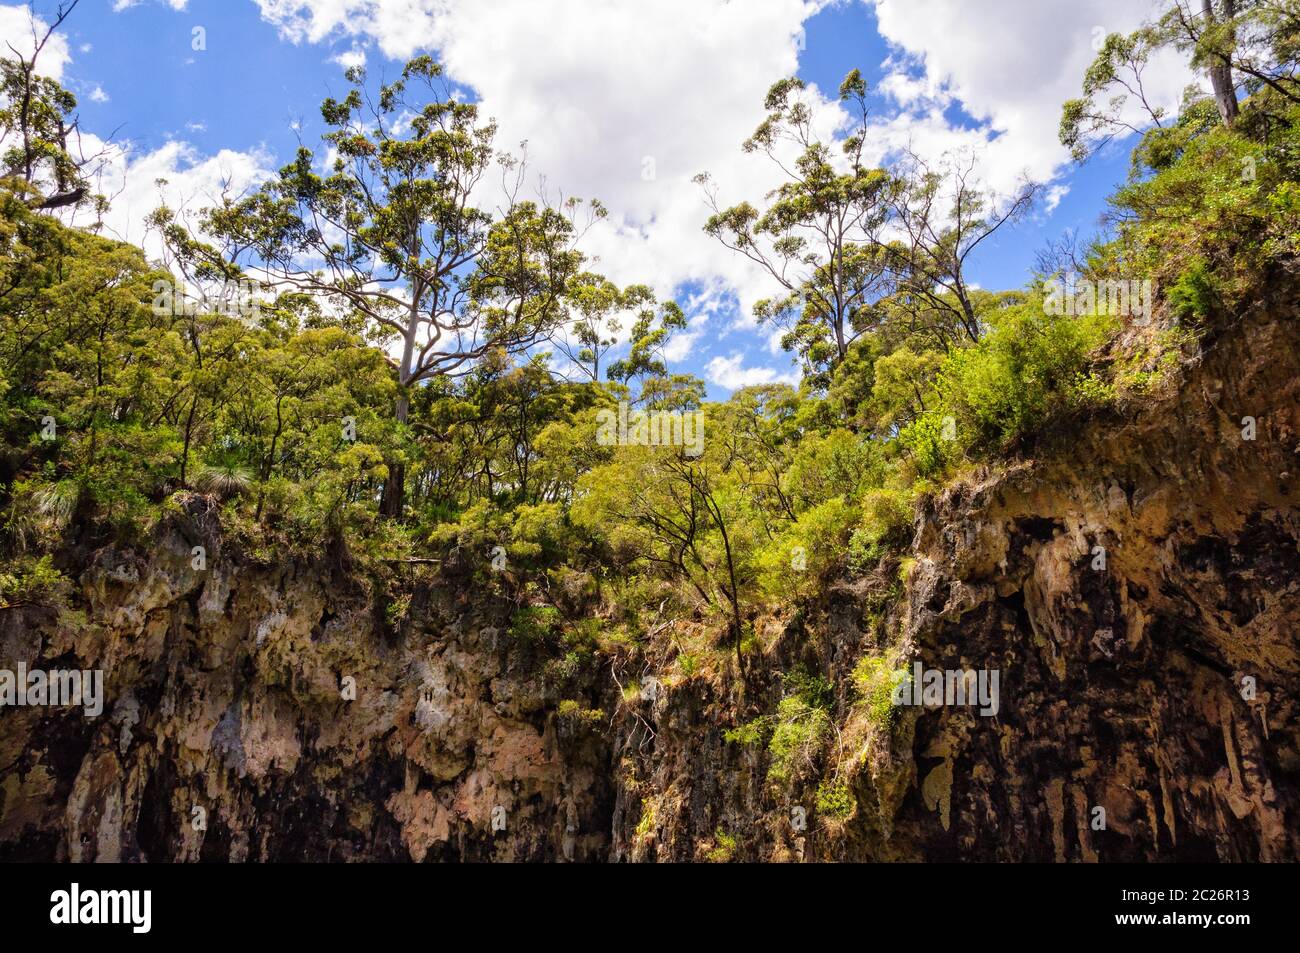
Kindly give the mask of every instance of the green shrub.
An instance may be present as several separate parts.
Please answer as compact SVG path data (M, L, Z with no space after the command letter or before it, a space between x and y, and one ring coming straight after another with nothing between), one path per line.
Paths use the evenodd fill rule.
M761 716L734 728L724 730L724 740L729 743L747 746L765 745L771 736L772 728L772 719L766 716Z
M859 517L859 509L841 497L834 497L800 514L797 520L763 549L758 560L759 571L764 589L772 596L808 595L818 590L820 581L828 573L842 565L852 529Z
M727 863L732 859L738 845L738 839L733 835L729 834L719 827L714 834L714 847L706 853L706 860L711 863Z
M1039 431L1060 414L1080 405L1079 380L1087 375L1091 355L1115 328L1116 318L1104 315L1078 317L1045 314L1040 300L1004 309L989 319L993 327L978 344L952 353L946 360L937 383L944 407L923 417L925 432L911 440L930 457L918 462L918 469L928 476L928 466L940 464L946 455L941 448L943 415L953 414L957 439L968 449L983 454L1008 448L1017 438Z
M14 606L40 602L54 595L67 584L67 580L59 570L53 566L52 556L46 555L38 558L24 557L17 560L5 571L0 572L0 606Z
M874 566L888 550L905 547L910 542L914 513L914 505L911 492L902 490L880 489L868 492L861 501L862 521L850 539L847 561L851 570L860 574Z
M525 606L514 615L509 631L510 636L519 643L532 646L554 643L559 627L560 618L558 609L551 605Z
M1181 319L1186 321L1205 322L1222 303L1218 279L1205 261L1197 260L1190 265L1167 292L1166 297L1171 309Z
M825 709L810 705L801 697L788 697L779 702L774 726L768 749L771 759L767 774L768 782L779 787L787 787L810 769L821 749L830 730L830 717Z
M856 664L851 676L851 680L856 690L860 704L865 708L870 722L879 729L887 730L893 725L897 712L893 697L895 691L908 675L906 669L895 669L887 659L879 656L864 655Z
M816 794L816 808L819 816L835 821L845 820L852 814L856 806L856 802L849 784L843 779L823 779L819 784Z

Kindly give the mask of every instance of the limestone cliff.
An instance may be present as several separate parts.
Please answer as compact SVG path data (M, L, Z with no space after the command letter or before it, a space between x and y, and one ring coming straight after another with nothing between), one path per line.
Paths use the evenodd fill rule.
M80 587L61 605L0 612L0 667L104 669L107 706L98 719L74 709L7 708L0 712L0 858L91 860L1004 860L1300 860L1300 518L1294 505L1300 462L1300 332L1292 299L1260 303L1210 339L1165 395L1134 412L1086 422L1064 447L963 479L923 506L901 587L893 565L870 577L831 582L812 604L755 618L758 646L748 677L664 677L655 691L629 691L624 658L559 676L542 651L507 636L514 604L480 595L448 569L402 568L394 591L356 572L343 552L260 560L223 535L210 500L193 496L158 528L151 546L69 553ZM1000 672L999 711L988 718L971 706L906 707L883 726L864 716L847 676L862 653L889 650L901 665ZM777 705L781 673L799 665L826 674L832 687L830 739L788 785L772 785L766 748L729 740L726 731ZM637 680L666 670L672 649L652 640L634 657ZM832 775L851 799L834 819L819 812L815 791ZM206 568L192 567L195 545L206 548Z

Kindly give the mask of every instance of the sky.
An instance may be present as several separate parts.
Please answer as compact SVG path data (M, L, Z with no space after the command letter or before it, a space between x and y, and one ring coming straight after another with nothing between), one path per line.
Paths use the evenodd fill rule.
M1078 94L1082 75L1105 33L1131 31L1154 12L1147 0L193 0L83 0L45 53L42 67L78 95L82 129L93 145L108 142L111 162L99 187L113 199L106 230L156 253L143 219L161 203L192 212L256 185L321 135L320 101L345 92L344 68L363 64L372 80L395 76L408 56L427 51L442 63L463 94L499 123L498 145L517 152L525 141L530 175L551 193L599 198L611 214L583 237L594 267L620 284L643 283L682 304L690 324L669 346L672 370L703 377L714 400L748 384L796 380L796 370L773 328L756 326L751 306L775 290L753 266L701 232L709 211L694 175L708 171L724 203L759 200L778 180L764 157L744 154L739 146L763 118L763 95L774 80L793 74L808 82L820 129L833 138L845 118L834 96L846 72L859 67L871 88L868 150L875 162L905 145L938 162L956 151L974 156L982 183L995 192L1008 192L1024 175L1044 184L1043 199L1029 217L995 235L972 263L972 280L985 289L1023 287L1040 247L1067 230L1093 234L1109 193L1126 177L1132 140L1116 142L1083 166L1072 163L1057 138L1061 102ZM1174 110L1191 77L1173 55L1150 65L1147 78L1155 100ZM20 47L28 33L26 6L0 2L0 38ZM49 17L55 0L37 0L35 13Z

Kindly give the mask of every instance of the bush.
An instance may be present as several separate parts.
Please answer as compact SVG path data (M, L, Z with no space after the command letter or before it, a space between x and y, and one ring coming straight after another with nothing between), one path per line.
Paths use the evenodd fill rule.
M816 794L816 807L818 815L831 821L841 821L847 819L853 812L857 803L848 784L844 779L824 779L819 784Z
M934 436L937 427L942 441L942 416L953 415L957 440L971 451L989 453L1007 449L1018 439L1042 429L1058 415L1080 405L1079 383L1086 378L1091 356L1115 327L1115 318L1104 315L1078 317L1046 315L1039 300L1024 304L1003 309L990 318L993 328L977 345L950 354L937 381L944 407L927 414L916 426L924 425L923 439L913 438L914 443L936 458L917 463L923 475L931 472L927 467L941 463L944 451Z
M714 846L706 854L707 861L711 863L727 863L732 859L738 845L737 838L718 827L714 835Z
M795 593L807 595L819 588L818 583L829 572L842 565L851 532L860 515L858 509L840 497L835 497L800 514L797 520L765 547L757 560L764 590L775 597Z
M553 643L558 632L560 621L558 610L552 605L527 606L518 611L513 618L509 631L510 636L520 644L531 646L539 646Z
M849 544L848 565L852 571L860 573L872 567L891 549L904 547L910 542L914 513L914 506L910 491L881 489L868 492L861 502L862 517L861 524L853 533Z
M893 698L894 692L908 675L907 671L895 669L887 659L878 656L865 655L856 664L851 676L860 703L865 709L871 724L880 730L885 731L892 727L897 711Z
M25 604L38 603L50 597L66 586L67 580L54 566L51 556L47 555L39 558L26 557L16 561L9 569L0 573L0 607L14 607Z
M811 705L801 697L787 697L779 703L772 735L768 747L771 760L767 774L767 782L780 787L787 787L810 769L830 730L830 717L825 709Z

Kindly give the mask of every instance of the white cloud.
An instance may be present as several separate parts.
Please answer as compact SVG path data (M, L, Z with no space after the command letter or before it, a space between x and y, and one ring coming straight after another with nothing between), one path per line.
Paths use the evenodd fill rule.
M669 296L684 282L717 283L736 292L746 316L752 302L773 292L762 274L701 232L707 212L702 191L690 179L700 171L711 171L725 201L760 197L777 182L767 161L742 154L740 144L763 118L762 100L771 82L797 70L797 35L802 23L824 0L658 0L654 4L636 0L502 0L488 5L472 0L256 0L266 17L293 40L316 42L343 37L374 42L387 55L404 58L423 45L434 48L453 79L475 89L483 114L499 121L499 145L510 148L527 139L529 167L553 192L599 198L612 214L588 233L583 247L614 282L650 284L662 296Z
M222 150L214 156L203 156L187 143L174 141L143 155L104 140L83 130L76 151L91 160L86 167L94 191L110 197L110 207L100 227L104 235L142 245L151 257L158 258L162 250L155 237L146 234L145 217L163 203L193 219L201 208L219 200L222 193L237 195L268 177L274 164L268 153ZM31 53L33 23L25 6L0 5L0 45L10 43L21 53ZM54 33L43 50L38 65L40 72L62 83L71 58L66 35ZM62 215L69 223L88 227L95 224L93 211L83 208ZM93 102L105 102L110 97L96 84L88 95ZM117 0L113 10L125 10L139 0ZM187 0L164 0L173 9L184 10ZM34 25L40 36L49 28L46 22L37 18ZM203 128L201 124L187 124L193 131Z
M203 156L186 142L172 141L151 152L138 154L87 136L83 146L88 155L104 150L103 166L94 177L94 190L110 197L110 207L104 218L102 232L106 236L141 245L152 259L160 258L163 250L156 236L147 232L144 222L147 216L162 204L174 209L191 225L197 225L197 214L205 207L217 204L223 195L237 196L254 187L270 175L271 157L266 153L223 150L212 156ZM87 226L94 224L94 214L88 209L80 209L70 220L72 224Z
M29 57L36 44L32 33L43 38L49 23L38 16L33 18L28 8L22 5L0 5L0 48L8 55L10 45L22 55ZM59 82L63 82L64 70L72 58L66 38L61 34L57 33L52 36L43 49L37 64L37 72Z
M334 60L345 66L364 63L368 45L399 60L425 48L436 53L454 80L474 89L484 116L497 119L503 148L527 140L530 168L554 192L602 199L612 214L588 233L584 248L617 283L645 282L665 297L692 282L708 291L684 303L692 323L670 348L674 359L696 354L710 333L721 338L750 320L750 306L773 291L770 278L702 233L707 210L692 175L711 172L723 203L759 200L777 181L765 158L742 154L740 145L762 118L762 99L771 81L796 71L801 27L827 0L518 0L256 0L263 17L294 42L351 42ZM881 90L897 108L874 120L870 141L878 156L906 145L932 158L959 148L980 152L983 176L992 186L1008 191L1023 173L1055 183L1045 207L1050 211L1064 194L1065 151L1056 140L1060 103L1075 94L1092 55L1095 29L1123 31L1134 27L1151 11L1133 0L1089 0L1072 5L1037 0L860 0L875 7L881 33L893 45ZM180 143L123 161L124 190L113 213L124 236L139 241L138 217L156 202L152 180L160 174L195 194L219 191L223 161L239 182L254 182L271 160L258 154L226 152L207 160ZM709 363L710 378L723 387L791 377L766 367L745 368L735 353ZM1190 75L1172 60L1155 62L1148 74L1158 100L1173 105ZM842 115L837 104L817 99L819 123L830 130ZM739 321L708 321L711 314L738 304ZM975 120L977 129L951 121L955 105ZM46 67L61 70L68 60L66 43ZM22 8L0 6L0 32L7 17ZM764 333L770 348L780 332ZM123 10L140 0L117 0ZM185 0L164 0L180 10Z
M331 61L339 65L346 70L356 67L365 67L367 60L367 56L365 50L358 48L354 48L331 57Z
M117 13L139 5L145 0L114 0L112 7L113 12ZM172 9L178 11L182 11L187 8L188 0L155 0L164 3Z
M1005 190L1014 186L1015 177L1024 171L1039 182L1056 178L1069 158L1057 137L1062 102L1079 95L1083 74L1096 54L1095 42L1110 32L1130 32L1156 13L1151 0L1090 0L1074 3L1048 3L1030 0L862 0L875 8L880 34L900 52L886 63L887 77L881 88L910 109L880 126L889 143L917 142L919 150L932 155L948 149L977 147L982 153L980 166L989 185ZM1168 50L1154 57L1144 77L1154 103L1176 111L1183 89L1195 79L1178 54ZM955 126L945 118L942 107L955 103L982 125L975 131Z
M708 382L729 390L761 384L779 383L798 384L798 373L793 370L783 373L771 367L744 367L744 356L739 353L734 353L728 357L718 356L711 359L705 369L705 377Z

